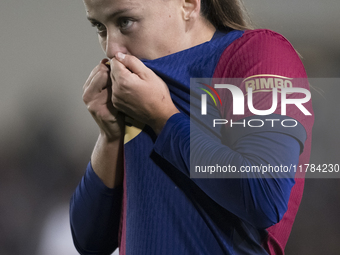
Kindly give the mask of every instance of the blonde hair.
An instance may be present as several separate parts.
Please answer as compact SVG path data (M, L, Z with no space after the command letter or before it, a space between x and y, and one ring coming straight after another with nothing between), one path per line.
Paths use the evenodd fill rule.
M209 21L218 29L230 29L243 30L252 29L252 26L249 17L241 0L201 0L201 15Z

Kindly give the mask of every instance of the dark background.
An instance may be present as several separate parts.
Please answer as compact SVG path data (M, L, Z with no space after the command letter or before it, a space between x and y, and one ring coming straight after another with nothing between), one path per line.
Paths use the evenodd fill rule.
M45 255L76 254L72 244L68 222L68 202L73 191L85 169L98 134L98 130L82 101L82 87L91 70L104 56L99 46L95 31L86 19L85 11L81 0L40 1L36 0L2 0L0 10L0 128L1 132L0 141L0 255L21 255L25 254ZM256 26L271 29L281 33L289 39L302 56L309 77L333 78L340 77L340 40L339 23L340 4L338 0L319 1L315 0L247 0L245 3ZM340 254L340 248L340 184L339 178L330 179L306 179L305 192L286 250L286 254L312 255L317 254ZM325 81L313 84L312 97L316 120L313 132L312 163L340 163L339 141L339 104L340 86L336 80L332 85Z

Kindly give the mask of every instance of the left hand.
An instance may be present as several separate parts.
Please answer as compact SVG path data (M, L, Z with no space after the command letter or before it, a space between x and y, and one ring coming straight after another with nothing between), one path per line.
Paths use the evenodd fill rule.
M179 111L174 104L170 96L169 90L165 82L150 69L145 66L139 59L131 55L126 55L119 52L114 58L110 60L111 71L110 74L112 82L112 102L114 107L135 119L150 126L154 130L156 134L159 134L167 121L172 115L178 113Z

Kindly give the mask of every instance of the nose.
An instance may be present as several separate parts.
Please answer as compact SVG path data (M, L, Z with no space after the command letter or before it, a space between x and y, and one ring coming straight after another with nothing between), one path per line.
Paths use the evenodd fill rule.
M118 36L120 35L108 34L106 39L105 52L107 57L111 59L112 58L114 57L116 53L121 52L125 54L127 54L127 50L124 44L123 39Z

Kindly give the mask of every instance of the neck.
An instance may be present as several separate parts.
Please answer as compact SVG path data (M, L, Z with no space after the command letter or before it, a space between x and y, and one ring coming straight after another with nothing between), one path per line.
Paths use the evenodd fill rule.
M191 41L192 46L195 46L211 40L216 30L216 28L208 21L204 18L200 17L196 22L192 22L195 24L192 24L190 29L189 29L188 33L190 33Z

